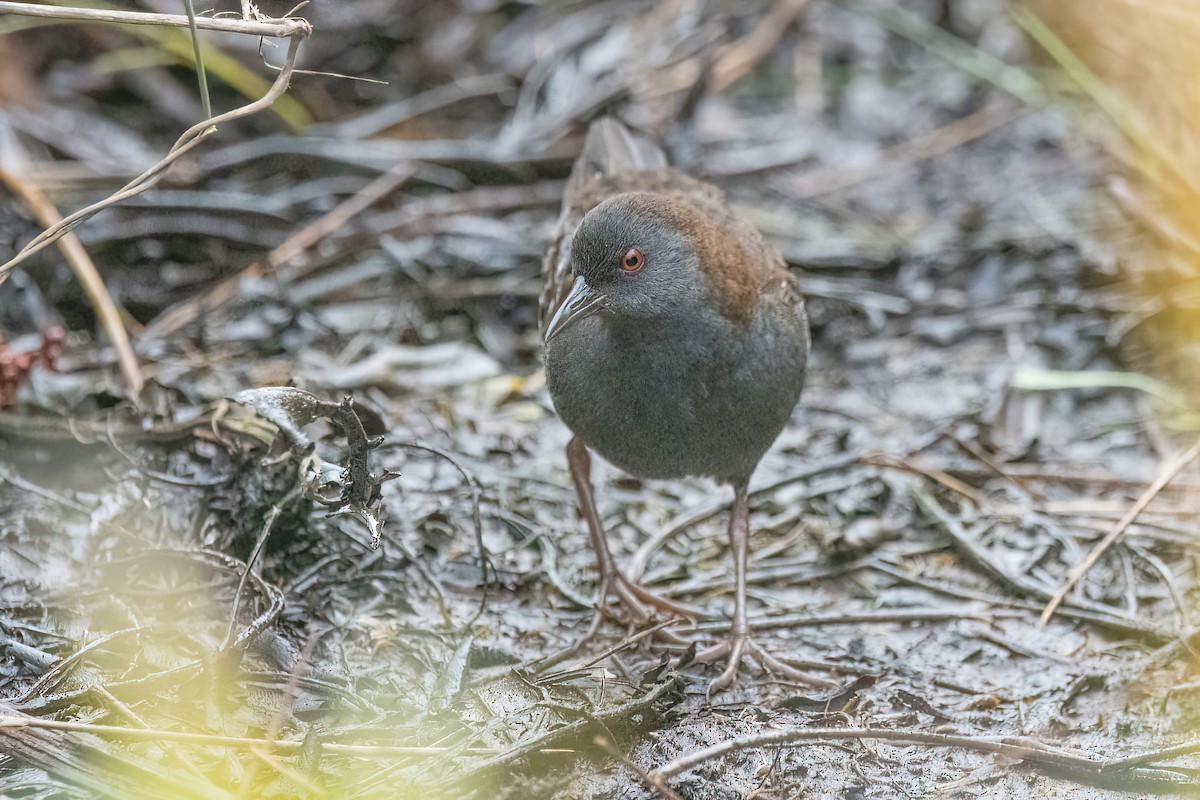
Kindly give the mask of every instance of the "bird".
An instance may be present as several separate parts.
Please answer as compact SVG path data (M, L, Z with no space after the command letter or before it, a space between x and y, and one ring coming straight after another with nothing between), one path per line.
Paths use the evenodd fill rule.
M765 670L811 685L830 686L771 655L755 639L746 614L746 574L749 540L748 483L757 465L789 421L801 395L810 348L810 333L802 292L779 251L765 241L760 232L730 209L720 188L670 167L663 149L607 115L592 122L566 184L561 211L543 261L544 290L539 308L546 382L556 412L573 434L566 448L567 460L599 571L601 604L612 595L634 622L646 622L658 612L696 618L698 610L654 593L623 575L610 552L596 504L591 479L591 450L630 475L654 480L706 475L734 490L728 533L734 568L734 615L727 639L695 654L696 661L708 662L727 657L726 667L709 686L709 695L734 685L743 659L752 658Z

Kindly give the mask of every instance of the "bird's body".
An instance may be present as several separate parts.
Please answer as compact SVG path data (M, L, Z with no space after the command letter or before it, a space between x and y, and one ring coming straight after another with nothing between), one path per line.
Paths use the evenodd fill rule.
M787 669L751 643L745 612L745 562L748 537L746 487L754 469L788 421L801 393L809 345L808 325L798 285L779 255L754 228L729 211L718 188L667 168L664 153L608 118L594 122L569 181L555 241L545 259L546 291L542 303L547 381L557 411L575 436L567 450L572 472L599 561L605 593L611 589L632 613L643 615L645 605L673 611L690 610L631 583L617 570L608 550L591 492L589 447L631 474L651 479L707 475L734 487L735 500L730 532L737 576L735 620L730 642L712 649L708 655L730 654L730 667L713 686L730 684L747 647L766 665Z
M556 409L567 426L588 445L617 467L644 478L674 478L692 475L713 477L724 482L745 481L788 420L800 396L807 350L807 332L802 309L787 298L767 297L744 322L731 320L714 310L681 308L678 313L648 321L596 315L583 319L554 338L546 348L547 377Z

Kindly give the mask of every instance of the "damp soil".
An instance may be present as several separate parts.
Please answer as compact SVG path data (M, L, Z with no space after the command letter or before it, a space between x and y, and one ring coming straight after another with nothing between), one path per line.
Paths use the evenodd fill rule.
M0 717L121 727L131 735L24 727L0 747L0 796L696 798L1119 798L1198 791L1186 760L1103 770L1037 756L1037 745L1098 765L1186 740L1198 709L1191 654L1198 473L1184 469L1092 567L1044 626L1039 615L1070 574L1188 442L1164 423L1151 395L1124 387L1036 388L1062 372L1135 370L1122 347L1132 303L1119 284L1119 216L1102 190L1113 169L1078 106L1014 96L997 76L945 59L945 42L1048 83L1001 2L903 4L905 28L869 4L813 2L728 89L698 82L722 46L745 42L772 3L384 4L314 2L306 68L389 80L386 86L298 75L293 93L319 121L300 133L269 112L223 130L152 191L77 229L130 320L149 383L135 408L62 259L47 251L0 287L0 325L11 342L61 323L70 331L58 371L35 370L15 407L0 411ZM590 116L612 112L661 139L680 168L713 181L783 252L805 286L815 338L803 401L752 480L751 614L767 649L838 685L828 690L790 684L747 665L733 690L705 697L720 665L663 666L677 650L610 616L581 644L595 617L595 567L565 465L568 432L553 414L538 356L539 258L552 233L563 182ZM131 75L100 70L96 53L65 53L47 29L20 33L27 100L0 113L65 209L99 198L168 145L194 94L193 72L159 65ZM702 480L643 481L597 464L598 501L617 560L652 588L705 610L705 618L672 629L705 645L721 638L732 608L727 489ZM230 397L252 387L287 385L334 404L349 395L375 448L351 452L344 429L315 413L294 437ZM256 269L269 252L400 164L407 175L384 197L272 270ZM312 478L346 483L345 463L401 473L379 484L380 547L361 513L331 514ZM663 778L653 771L733 737L812 728L829 734L782 746L751 744ZM0 235L19 245L38 231L20 204L0 201ZM229 737L224 742L155 738L154 731ZM100 51L126 40L102 29L88 41ZM254 43L219 40L253 65ZM237 103L233 90L215 80L214 102ZM887 731L878 738L838 737L838 729ZM1020 751L989 752L982 742L1009 741Z

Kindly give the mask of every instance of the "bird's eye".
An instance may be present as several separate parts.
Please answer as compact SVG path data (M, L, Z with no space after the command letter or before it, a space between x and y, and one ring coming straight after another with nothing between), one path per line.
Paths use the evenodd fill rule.
M621 261L621 269L626 272L630 273L639 271L645 265L645 256L638 248L630 248L624 255Z

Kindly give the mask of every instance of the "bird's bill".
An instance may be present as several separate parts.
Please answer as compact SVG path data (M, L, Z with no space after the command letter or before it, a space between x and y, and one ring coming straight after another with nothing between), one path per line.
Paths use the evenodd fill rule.
M589 287L581 275L575 281L570 291L555 313L547 327L544 336L544 341L548 342L556 335L573 323L594 313L601 309L604 296Z

